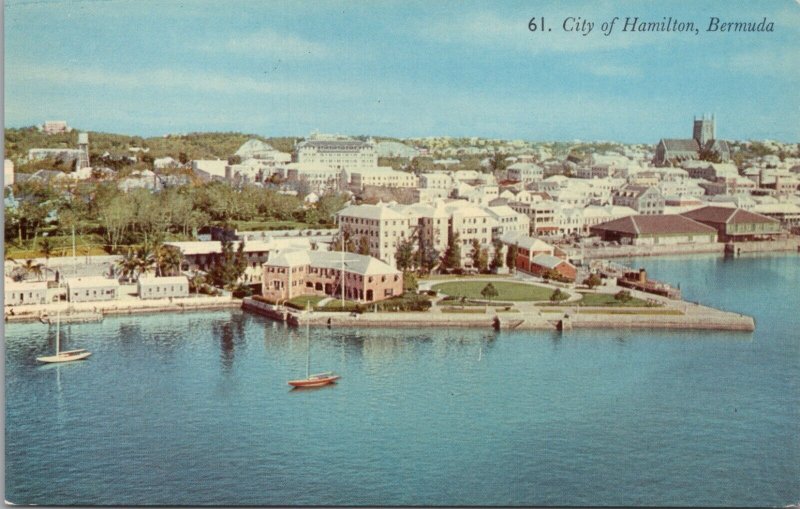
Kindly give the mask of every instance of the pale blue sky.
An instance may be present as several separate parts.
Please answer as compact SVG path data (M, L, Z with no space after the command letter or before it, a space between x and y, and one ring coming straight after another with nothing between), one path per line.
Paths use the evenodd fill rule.
M173 132L225 130L250 132L268 136L305 135L312 130L405 137L441 135L556 140L586 139L655 143L660 137L691 137L692 115L715 112L719 138L800 141L800 4L793 0L762 2L586 2L329 2L251 1L243 2L86 0L82 1L6 0L4 11L5 45L5 126L37 125L47 119L64 119L78 128L149 136ZM696 22L700 34L622 33L619 19L611 36L603 36L598 25L617 16L659 21L665 16ZM773 21L773 33L706 33L710 15L726 21ZM593 20L597 26L586 36L562 31L562 21L570 16ZM528 20L542 15L551 32L529 32Z

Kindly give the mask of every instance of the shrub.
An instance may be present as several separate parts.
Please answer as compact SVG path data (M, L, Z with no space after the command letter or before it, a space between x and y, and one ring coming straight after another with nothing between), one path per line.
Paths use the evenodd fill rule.
M550 296L549 299L552 302L560 302L565 300L569 297L567 293L563 292L559 289L557 287Z

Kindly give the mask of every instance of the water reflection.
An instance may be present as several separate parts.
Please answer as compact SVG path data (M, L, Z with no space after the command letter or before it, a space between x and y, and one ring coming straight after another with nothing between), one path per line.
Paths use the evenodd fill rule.
M219 340L220 346L220 355L221 365L224 372L230 372L233 367L235 348L244 348L245 323L246 319L243 314L233 314L229 320L212 322L212 334L215 339Z

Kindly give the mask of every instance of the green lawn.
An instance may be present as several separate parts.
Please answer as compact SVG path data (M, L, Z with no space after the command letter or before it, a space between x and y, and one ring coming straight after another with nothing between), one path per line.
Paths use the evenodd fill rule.
M553 291L552 289L536 285L513 282L501 281L493 281L492 284L497 290L499 295L492 300L502 301L529 301L548 300ZM450 296L464 296L470 299L485 299L481 294L482 289L488 284L488 281L465 281L453 281L434 285L432 289Z
M468 308L447 307L443 307L441 310L442 313L453 313L476 314L483 314L485 313L484 309Z
M288 300L287 303L296 307L305 310L309 305L312 309L316 307L319 302L325 298L325 296L309 295L301 295Z
M293 221L280 221L274 220L272 221L231 221L231 223L238 231L255 231L278 230L305 229L309 227L308 223Z
M356 311L361 309L361 305L355 301L346 300L344 308L342 308L342 303L341 298L335 298L319 309L323 311L330 311L334 312L339 311Z
M658 308L642 309L610 308L602 310L598 309L582 310L579 311L580 314L613 314L620 315L624 314L637 315L685 315L682 311L675 309L660 309Z
M466 280L478 278L486 278L487 274L463 275L457 275L435 274L434 275L422 276L419 277L419 281L449 281ZM507 278L512 277L512 274L490 274L491 278Z
M585 293L581 292L584 298L574 304L584 306L602 306L625 307L657 307L644 300L635 297L624 303L615 299L613 294L591 293Z

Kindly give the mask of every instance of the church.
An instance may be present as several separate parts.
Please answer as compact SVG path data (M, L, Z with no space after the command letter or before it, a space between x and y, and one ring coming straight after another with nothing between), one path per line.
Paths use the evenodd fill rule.
M699 159L702 151L719 154L720 162L728 162L731 157L731 150L729 145L726 141L716 140L715 121L713 115L709 117L704 116L700 119L694 118L693 139L661 139L655 148L654 164L658 166L665 166L674 161L679 162L692 159Z

